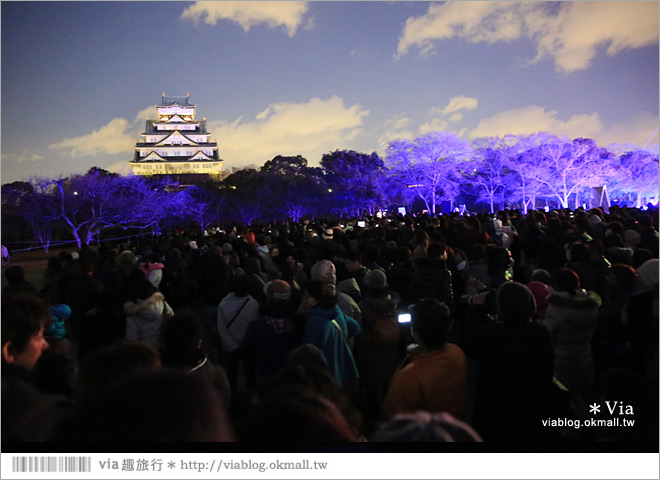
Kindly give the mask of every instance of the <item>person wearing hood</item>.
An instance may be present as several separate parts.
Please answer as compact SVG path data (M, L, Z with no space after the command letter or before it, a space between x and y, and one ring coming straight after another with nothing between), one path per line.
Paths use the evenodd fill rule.
M549 304L546 314L545 321L550 330L554 348L554 376L570 391L577 393L594 384L595 377L592 350L590 343L597 325L598 311L601 304L601 298L597 293L581 289L580 278L575 271L567 268L561 268L557 274L556 279L557 291L549 297Z
M158 350L160 343L160 330L164 317L172 316L174 314L173 310L165 300L165 296L160 292L158 292L155 286L148 280L144 279L137 282L134 289L133 301L129 301L124 304L124 312L126 315L126 327L125 338L130 341L143 341L153 346Z
M344 314L356 320L361 327L362 323L362 313L356 301L349 295L341 291L337 291L337 283L336 268L333 262L329 260L322 260L315 263L312 267L310 272L311 280L318 280L328 285L333 295L336 295L336 303Z
M302 343L314 345L322 351L328 364L328 368L334 377L345 389L348 395L352 395L357 393L359 389L359 375L353 354L347 340L356 336L360 331L360 326L356 320L344 314L337 304L336 296L327 283L318 280L309 282L303 287L302 306L306 311L306 316Z

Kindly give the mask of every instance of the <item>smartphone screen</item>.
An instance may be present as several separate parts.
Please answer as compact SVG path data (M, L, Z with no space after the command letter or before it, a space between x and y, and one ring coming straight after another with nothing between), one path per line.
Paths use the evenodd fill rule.
M398 314L398 323L410 323L411 321L411 314L409 313Z

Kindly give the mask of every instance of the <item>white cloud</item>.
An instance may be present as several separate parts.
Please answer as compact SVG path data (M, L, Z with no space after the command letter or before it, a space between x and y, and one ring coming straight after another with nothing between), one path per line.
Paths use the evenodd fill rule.
M272 104L250 121L243 121L242 117L232 122L217 121L209 123L209 131L218 142L221 157L226 161L225 168L241 167L251 164L260 165L278 155L302 155L312 163L317 163L323 154L335 149L347 148L347 143L353 140L361 131L363 118L370 113L357 104L347 107L341 98L334 96L326 100L314 98L305 103L282 103Z
M462 120L463 116L462 114L457 112L451 115L448 120L449 122L454 123L458 122Z
M594 139L601 146L606 146L614 143L626 145L634 145L642 149L648 142L647 150L658 151L659 140L656 131L660 121L660 117L646 112L637 112L615 124L605 125L600 118L598 112L574 115L564 121L557 117L557 111L546 111L541 107L532 105L526 107L500 112L493 116L480 121L476 128L470 131L468 137L473 138L492 136L502 136L508 134L529 134L544 131L560 136L564 135L571 139L582 137Z
M66 138L49 146L50 149L65 151L72 157L89 156L93 156L101 154L116 154L133 151L136 139L134 135L127 134L126 132L129 127L129 122L122 118L115 118L106 125L95 131L89 134L73 138Z
M575 115L564 121L557 118L557 111L547 111L540 106L532 105L525 107L499 112L491 117L481 120L475 129L470 132L470 137L475 138L493 136L503 136L507 134L530 134L545 131L560 136L565 135L571 138L584 137L596 139L596 135L604 129L598 113Z
M382 128L382 132L379 136L377 150L382 152L386 151L388 144L392 141L399 139L414 139L416 135L413 131L408 128L410 123L410 118L403 115L399 115L386 121Z
M447 115L464 109L471 110L477 108L478 104L478 99L473 97L468 97L460 95L450 99L449 103L440 111L443 115Z
M436 118L428 122L423 123L419 128L420 135L424 135L430 132L442 131L446 130L448 126L448 122L445 120Z
M570 2L562 3L557 17L531 16L528 21L529 33L538 39L538 54L535 61L547 55L554 57L556 71L569 72L587 68L596 54L596 48L607 45L606 54L613 55L626 48L634 48L657 43L658 39L658 2L629 2L616 1L612 2Z
M16 153L12 153L4 152L0 155L3 163L7 162L18 163L31 163L38 162L45 159L43 156L31 150L26 148L21 151Z
M88 134L72 138L66 138L49 146L50 149L61 151L73 157L92 156L107 154L120 154L133 152L144 122L148 117L157 118L157 112L155 106L151 106L139 111L132 123L123 118L115 118L106 125Z
M423 56L432 50L434 42L455 37L475 43L480 42L491 44L500 41L509 41L525 37L537 42L537 57L531 61L537 61L546 56L552 56L557 71L566 72L587 68L594 57L598 47L607 46L606 54L613 55L624 49L640 47L658 43L658 2L590 2L562 2L556 12L551 11L556 4L552 2L463 2L457 1L440 4L431 4L426 15L408 18L399 40L396 57L404 56L412 47L417 47Z
M490 44L502 40L512 40L520 37L522 28L522 20L518 11L528 11L528 3L489 1L465 2L457 1L440 4L431 4L427 13L421 16L408 18L399 40L396 57L406 54L410 48L415 46L419 48L422 54L428 54L433 46L433 41L456 37L463 38L473 42L485 42Z
M186 8L181 15L181 19L191 19L196 23L202 21L207 24L216 25L219 20L227 19L238 23L246 32L253 26L262 23L274 28L281 26L285 27L290 37L294 36L308 8L308 2L304 1L204 1L198 1ZM312 28L313 23L310 19L305 28Z

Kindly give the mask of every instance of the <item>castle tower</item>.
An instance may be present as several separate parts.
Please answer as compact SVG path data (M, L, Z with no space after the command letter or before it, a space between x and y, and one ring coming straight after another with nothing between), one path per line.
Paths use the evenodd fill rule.
M147 119L145 131L141 134L142 140L136 143L134 158L130 163L134 174L138 175L179 174L221 174L222 161L219 156L217 142L212 142L206 128L206 119L200 120L195 120L196 106L189 104L189 94L183 97L166 96L163 91L161 104L157 105L158 119L154 120Z

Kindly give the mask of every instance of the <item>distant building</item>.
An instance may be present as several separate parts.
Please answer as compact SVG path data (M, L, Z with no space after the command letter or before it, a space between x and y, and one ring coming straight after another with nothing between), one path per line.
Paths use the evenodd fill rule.
M136 142L134 158L130 163L134 174L138 175L203 174L220 175L223 161L219 156L217 142L212 142L206 128L206 118L199 120L195 120L196 106L189 104L189 94L184 97L177 97L167 96L163 93L161 105L157 105L158 119L154 120L147 119L145 132L141 134L143 140Z

